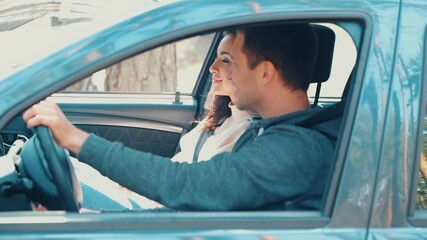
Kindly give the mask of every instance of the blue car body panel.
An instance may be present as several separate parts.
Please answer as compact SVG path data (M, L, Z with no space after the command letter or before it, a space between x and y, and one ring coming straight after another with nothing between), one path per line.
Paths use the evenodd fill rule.
M262 239L418 239L427 237L427 228L422 226L427 217L414 211L414 188L418 167L420 134L425 110L424 79L427 15L427 2L423 0L326 0L286 1L277 0L239 1L218 0L214 1L181 1L142 14L84 39L5 79L0 82L0 127L4 126L13 118L32 104L97 70L135 54L183 37L238 24L285 20L309 19L313 21L332 20L346 20L359 22L363 27L358 58L355 80L348 103L346 124L342 131L342 140L338 146L337 161L323 212L298 212L162 213L129 214L125 213L80 215L57 212L47 213L0 213L0 239L23 239L56 238L79 239L98 238L111 239L115 238L134 239L146 238L185 239L189 238Z

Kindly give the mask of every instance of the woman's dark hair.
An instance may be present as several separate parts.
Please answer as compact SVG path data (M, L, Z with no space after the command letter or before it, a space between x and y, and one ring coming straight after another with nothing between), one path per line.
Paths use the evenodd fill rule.
M206 122L204 126L202 127L202 131L213 130L222 124L223 120L231 116L231 110L229 107L230 101L231 103L231 98L228 96L224 96L214 95L211 107L207 110L206 117ZM227 30L222 33L223 38L224 37L228 35L236 36L237 33L236 30Z
M213 100L212 105L208 110L206 114L206 121L203 127L202 128L203 131L211 130L215 130L217 127L221 125L223 120L231 116L231 110L229 106L229 104L231 101L230 97L226 96L222 96L216 95Z

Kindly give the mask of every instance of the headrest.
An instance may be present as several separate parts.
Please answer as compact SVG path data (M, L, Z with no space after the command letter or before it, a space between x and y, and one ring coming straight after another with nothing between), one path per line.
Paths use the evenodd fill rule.
M315 66L313 74L312 83L324 82L328 80L330 75L331 69L334 50L335 40L335 34L333 30L327 27L320 25L312 25L317 35L318 41L318 46L317 57Z

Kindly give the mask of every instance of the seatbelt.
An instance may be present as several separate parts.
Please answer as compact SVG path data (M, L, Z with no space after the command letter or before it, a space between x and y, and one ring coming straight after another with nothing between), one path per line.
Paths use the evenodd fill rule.
M0 136L0 156L6 155L6 151L5 151L3 139L1 135Z
M310 117L296 124L297 125L303 127L310 127L314 125L332 120L338 118L342 117L343 115L345 105L345 101L343 100L331 106L324 109L324 110L317 112L319 113L314 114Z
M314 114L310 117L296 124L298 126L304 127L305 128L309 128L312 126L325 122L341 118L343 115L344 109L346 104L345 101L341 101L315 114ZM323 131L319 131L331 139L333 139L337 140L337 136L333 135L332 136L329 132Z
M213 134L213 130L205 130L207 131L203 131L200 135L197 143L195 149L193 156L193 163L198 161L198 156L201 149L204 144L209 137Z
M339 118L343 116L345 108L347 96L350 88L351 87L350 80L353 76L353 69L348 79L343 92L342 95L341 101L331 106L326 108L323 110L304 120L297 124L299 126L304 127L308 127L324 122ZM315 97L318 98L318 96Z

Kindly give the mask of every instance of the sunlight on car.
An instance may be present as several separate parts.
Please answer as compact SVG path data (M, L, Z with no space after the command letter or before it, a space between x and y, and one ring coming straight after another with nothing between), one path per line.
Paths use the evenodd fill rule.
M25 67L83 38L100 31L116 23L120 22L147 11L174 2L169 0L163 1L152 0L148 1L129 0L117 1L89 0L63 0L55 1L41 0L27 1L20 0L12 1L0 2L0 52L8 58L0 58L0 80Z

